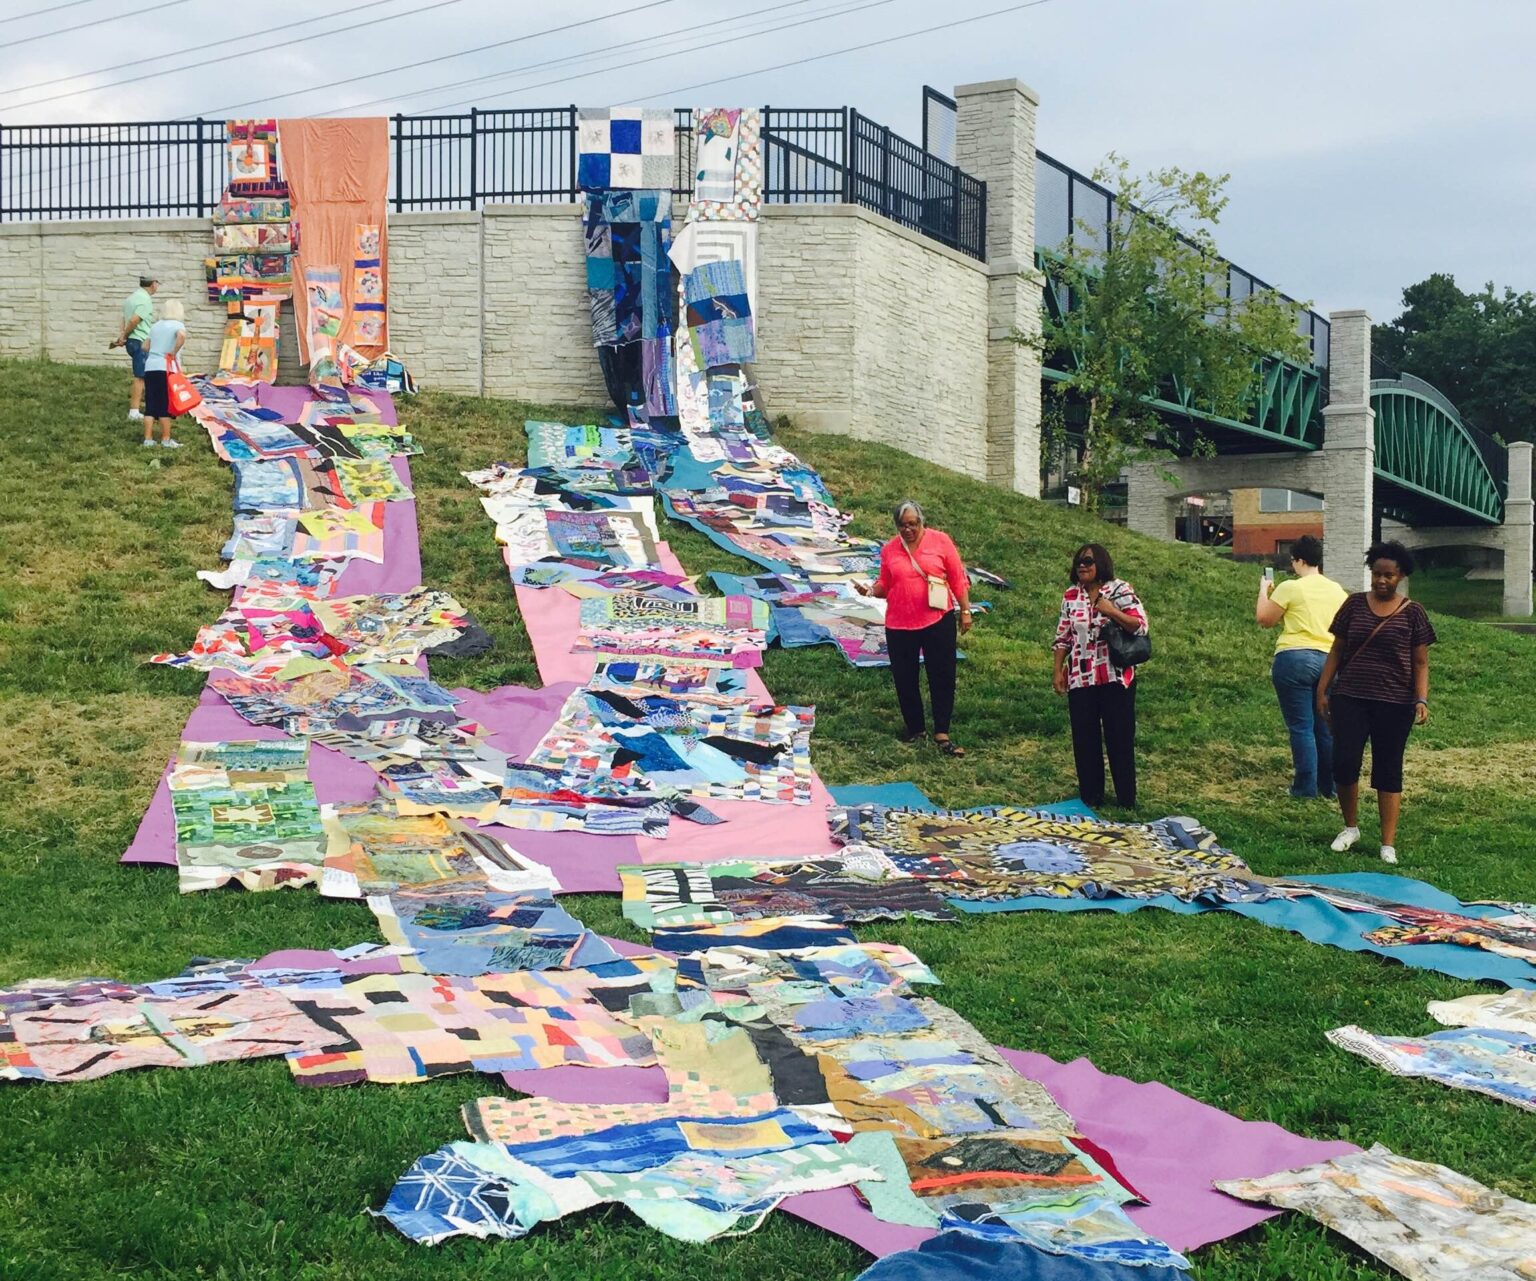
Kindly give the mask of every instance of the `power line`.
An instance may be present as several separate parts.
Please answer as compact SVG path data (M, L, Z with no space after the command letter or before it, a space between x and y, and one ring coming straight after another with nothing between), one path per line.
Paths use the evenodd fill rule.
M7 105L5 110L12 111L157 78L191 69L196 69L249 56L244 50L211 58L200 58L192 62L81 89L72 90ZM393 14L386 14L372 21L374 26L463 2L461 0L439 0L435 3L421 5ZM338 27L263 46L262 53L354 30L349 24ZM393 0L375 0L374 4L359 5L356 9L341 11L346 13L376 6ZM180 54L194 51L181 49Z
M519 87L515 92L524 93L540 88L563 84L616 70L623 70L718 46L718 41L710 40L690 48L641 59L629 59L614 65ZM775 26L773 31L784 31L858 11L865 8L881 7L893 0L871 0L855 8L814 16ZM451 107L471 104L479 100L475 97L438 104L439 107ZM785 4L758 11L762 13L773 12L775 8L791 7ZM437 89L447 89L455 86L443 85ZM648 95L649 99L660 95ZM1041 4L1045 0L1034 0Z
M77 7L82 4L95 2L92 0L67 0L66 3L51 5L24 13L0 18L0 25L23 20L42 15L56 13L61 10Z
M553 60L530 64L448 84L442 84L328 109L317 114L330 115L359 110L363 108L446 91L468 85L508 78L545 67L553 67L563 63L576 62L619 50L633 52L680 35L697 35L713 27L741 24L784 9L800 7L811 0L789 0L789 2L771 6L748 15L737 15L701 24L697 23L636 41L628 41ZM664 55L673 56L717 45L718 40L711 40L702 45ZM611 68L605 67L567 79L579 79L587 75L604 73ZM622 65L636 65L630 57ZM841 12L857 11L842 5ZM889 3L891 0L876 0L877 3ZM465 103L479 100L465 99ZM459 105L451 103L438 105Z
M152 12L184 3L187 0L166 0L162 3L125 13L116 13L70 27L61 28L9 41L6 47L10 49L25 44L130 18L138 18Z
M301 41L290 41L277 44L266 44L265 39L272 34L296 27L312 25L316 19L312 17L267 28L235 37L225 38L169 52L132 59L123 63L37 82L0 89L0 94L6 95L50 87L71 81L109 73L126 68L202 51L222 45L261 38L264 52ZM395 3L397 0L369 0L369 2L330 13L326 17L334 18ZM166 69L153 74L164 75L229 59L204 59L186 66ZM60 98L87 93L113 86L94 86L59 95ZM326 32L304 37L305 40L317 39L332 32ZM74 0L75 3L88 3L92 0ZM41 101L52 101L57 99L50 98Z
M734 33L743 38L773 31L779 31L823 20L845 16L866 9L885 6L893 0L868 0L861 4L843 3L792 24L786 24L781 21L757 28L750 27L751 20L761 21L766 15L781 9L795 7L806 0L795 0L795 3L778 5L764 10L759 10L744 22L739 16L720 21L735 24ZM402 155L408 155L413 163L433 141L430 135L404 140ZM612 67L606 66L565 78L561 81L606 74L611 71L634 65L633 58L628 58ZM678 56L718 46L718 41L712 38L700 44L657 57L661 58ZM704 24L693 29L696 34L715 24ZM451 107L459 103L444 104ZM466 99L467 103L478 99Z
M790 68L849 53L861 51L921 36L949 30L972 23L1044 5L1051 0L1028 0L1022 3L942 24L799 59L784 63L645 95L646 99L690 91L773 71Z
M215 116L247 106L299 95L323 88L377 78L494 49L526 42L543 36L561 33L601 22L613 17L635 14L676 2L676 0L650 0L648 3L551 28L445 55L424 59L339 80L331 80L322 85L214 108L200 114Z

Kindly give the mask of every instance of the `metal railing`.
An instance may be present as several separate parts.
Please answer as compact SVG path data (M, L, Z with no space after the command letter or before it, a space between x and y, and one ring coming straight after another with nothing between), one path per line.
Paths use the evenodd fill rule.
M1070 239L1097 249L1108 248L1114 223L1114 192L1044 153L1036 151L1036 246L1048 252L1057 250ZM1227 262L1226 295L1237 302L1258 291L1270 291L1297 307L1297 331L1309 342L1314 366L1326 368L1329 362L1329 323L1325 317L1308 309L1253 274Z
M225 184L225 122L199 119L100 125L0 125L0 221L205 216L215 207ZM763 197L770 203L845 202L860 205L974 258L985 259L986 184L849 108L790 109L765 107L762 111ZM544 203L576 200L576 107L475 110L463 113L391 117L391 207L395 212L476 209L487 203ZM691 192L693 172L691 110L675 111L678 144L674 194L685 199Z

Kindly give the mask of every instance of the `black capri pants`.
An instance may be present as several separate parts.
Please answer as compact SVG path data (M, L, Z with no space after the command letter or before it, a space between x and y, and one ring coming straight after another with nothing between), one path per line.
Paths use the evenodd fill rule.
M1359 782L1366 743L1370 743L1372 756L1370 786L1378 792L1399 793L1403 790L1403 758L1415 715L1415 705L1363 699L1335 693L1330 700L1331 724L1334 742L1334 779L1337 786L1352 786Z
M145 417L159 419L171 417L168 388L168 375L165 370L147 371L144 375L144 389L143 410Z

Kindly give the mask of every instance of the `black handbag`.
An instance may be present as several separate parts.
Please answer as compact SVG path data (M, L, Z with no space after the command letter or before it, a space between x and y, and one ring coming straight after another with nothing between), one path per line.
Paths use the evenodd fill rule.
M1152 657L1152 646L1149 634L1133 634L1128 632L1115 621L1106 618L1102 625L1106 629L1104 636L1112 666L1119 670L1141 666Z
M1111 665L1120 670L1143 665L1152 657L1152 648L1149 634L1129 634L1116 623L1109 623L1110 631L1106 637Z

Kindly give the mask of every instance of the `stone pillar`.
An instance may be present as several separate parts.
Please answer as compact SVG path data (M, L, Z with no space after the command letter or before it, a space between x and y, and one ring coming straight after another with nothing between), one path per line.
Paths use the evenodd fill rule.
M1363 558L1373 536L1375 419L1369 396L1371 319L1364 310L1330 312L1329 404L1324 408L1324 543L1325 573L1351 592L1369 586Z
M1160 462L1140 462L1131 464L1128 470L1127 501L1127 527L1134 532L1167 541L1175 541L1177 516L1173 500L1174 488L1163 476L1168 464Z
M1015 331L1034 338L1039 335L1043 285L1035 272L1035 125L1038 94L1017 79L1010 79L957 86L956 163L960 169L987 183L987 262L989 281L987 480L1032 497L1039 497L1041 460L1041 356L1039 350L1013 341Z
M1533 613L1533 518L1532 473L1533 445L1527 441L1509 445L1509 475L1504 522L1504 586L1502 612L1509 616L1530 617Z

